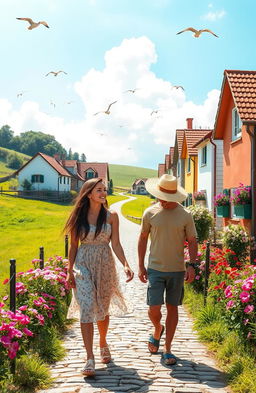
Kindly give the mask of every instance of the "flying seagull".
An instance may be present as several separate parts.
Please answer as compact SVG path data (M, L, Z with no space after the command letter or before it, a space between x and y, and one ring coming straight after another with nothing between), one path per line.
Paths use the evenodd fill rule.
M110 114L110 110L111 106L117 102L118 101L113 101L115 102L110 103L106 111L100 111L94 114L94 116L100 113L104 113L108 115Z
M51 100L50 105L51 105L55 108L54 109L56 108L56 104L52 101Z
M173 88L178 89L181 88L184 92L185 88L184 90L183 86L179 85L176 85L172 86Z
M134 93L139 89L137 88L133 89L129 89L123 92L126 93L127 92Z
M17 98L22 97L25 92L26 94L26 91L23 91L17 94Z
M218 38L218 37L215 33L208 29L204 29L196 30L196 29L192 27L189 27L177 33L178 34L180 34L187 31L190 31L194 33L194 37L198 38L203 32L207 32L212 34L213 35Z
M154 113L157 114L159 110L152 110L151 115L150 113L151 117Z
M53 74L55 77L60 73L68 74L64 71L62 70L60 70L56 72L55 71L51 71L46 74L45 76L48 76L49 74Z
M97 132L95 133L101 136L106 136L106 134L104 133Z
M30 18L17 18L15 19L27 21L30 25L28 28L30 30L31 30L37 27L41 24L48 28L50 27L48 26L47 22L43 21L35 22Z

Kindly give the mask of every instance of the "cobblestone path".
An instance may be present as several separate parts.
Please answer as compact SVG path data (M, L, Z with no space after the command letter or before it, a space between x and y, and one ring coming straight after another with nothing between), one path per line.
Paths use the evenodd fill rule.
M139 231L139 226L125 219L120 212L120 206L127 201L121 201L112 206L113 210L119 211L121 240L125 251L127 259L135 272L135 277L133 281L123 285L126 297L133 306L133 313L121 318L111 317L108 339L113 359L109 365L102 365L99 358L98 335L96 327L95 332L95 344L96 376L92 378L85 378L80 372L84 365L84 358L85 354L81 337L79 322L75 323L65 336L65 346L67 350L66 358L51 367L52 374L55 379L55 384L53 388L40 392L43 393L60 393L75 392L79 393L118 392L157 392L180 393L224 393L229 391L223 374L218 369L214 361L205 348L197 339L196 333L192 329L192 322L183 307L179 307L179 322L172 348L178 359L176 366L168 367L161 363L161 345L158 354L151 355L147 349L147 340L152 328L147 316L147 307L145 306L146 284L142 284L137 277L137 242ZM121 282L124 283L125 279L121 264L117 261Z

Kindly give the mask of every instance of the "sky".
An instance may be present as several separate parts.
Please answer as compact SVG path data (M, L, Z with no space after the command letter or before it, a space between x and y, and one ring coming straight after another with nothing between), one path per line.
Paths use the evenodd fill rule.
M256 70L255 38L256 28L255 22L256 4L254 0L237 1L229 0L206 1L202 0L38 0L0 0L1 19L0 34L1 71L0 76L0 127L6 124L10 125L15 135L31 130L51 134L66 148L86 154L87 161L94 161L139 166L156 169L164 160L164 156L174 144L176 128L186 128L186 117L194 118L193 125L198 128L213 128L225 69ZM190 32L176 33L188 27L211 29L218 37L204 32L198 39ZM26 28L30 25L25 21L17 20L16 17L28 17L36 21L47 21L49 29L42 25L32 30ZM109 114L104 113L110 104L114 101ZM66 71L54 76L49 71Z

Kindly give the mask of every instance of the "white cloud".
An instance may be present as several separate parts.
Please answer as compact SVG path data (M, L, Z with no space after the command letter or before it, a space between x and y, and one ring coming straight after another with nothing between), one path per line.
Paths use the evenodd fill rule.
M204 15L203 16L202 18L206 20L213 21L215 21L221 19L226 15L226 11L224 10L219 11L211 12L211 11Z
M157 61L157 56L154 44L146 37L135 38L126 39L118 46L106 52L105 57L105 66L102 71L91 69L75 83L73 87L83 103L85 111L84 119L79 121L66 121L62 117L44 113L37 102L26 101L17 109L5 99L0 100L0 124L9 124L13 130L20 132L32 129L52 134L67 148L72 147L72 151L85 152L88 161L107 161L112 163L135 164L145 161L148 166L154 167L163 160L163 151L167 150L174 142L175 130L186 126L185 119L193 116L195 125L208 128L213 126L220 91L214 90L209 92L205 101L200 106L187 100L185 92L181 89L173 88L171 83L157 77L151 70L151 65ZM94 117L95 112L105 110L110 102L117 100L119 101L110 108L111 114L107 115L102 113ZM124 91L137 88L135 93ZM159 112L151 114L154 109Z

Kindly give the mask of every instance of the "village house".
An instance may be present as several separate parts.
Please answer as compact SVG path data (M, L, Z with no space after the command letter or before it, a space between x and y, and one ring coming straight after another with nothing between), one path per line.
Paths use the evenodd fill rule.
M239 223L251 230L251 235L256 236L256 208L255 204L256 182L255 154L256 144L255 138L256 118L256 71L225 70L215 122L213 135L214 139L223 141L223 190L232 196L241 183L246 186L252 186L252 195L251 218L245 218L241 215L237 215L233 204L231 204L230 216L224 219L224 224L233 223Z
M142 178L140 179L136 179L132 185L131 192L132 194L143 195L148 195L148 191L147 193L145 186L145 183L147 179L148 178Z
M39 152L35 155L19 169L15 172L18 176L19 190L23 190L24 181L26 180L32 184L32 189L39 191L45 190L63 192L67 192L73 190L78 192L86 180L95 177L101 177L108 187L109 181L109 171L107 163L97 163L79 162L75 160L61 160L57 154L54 158Z

